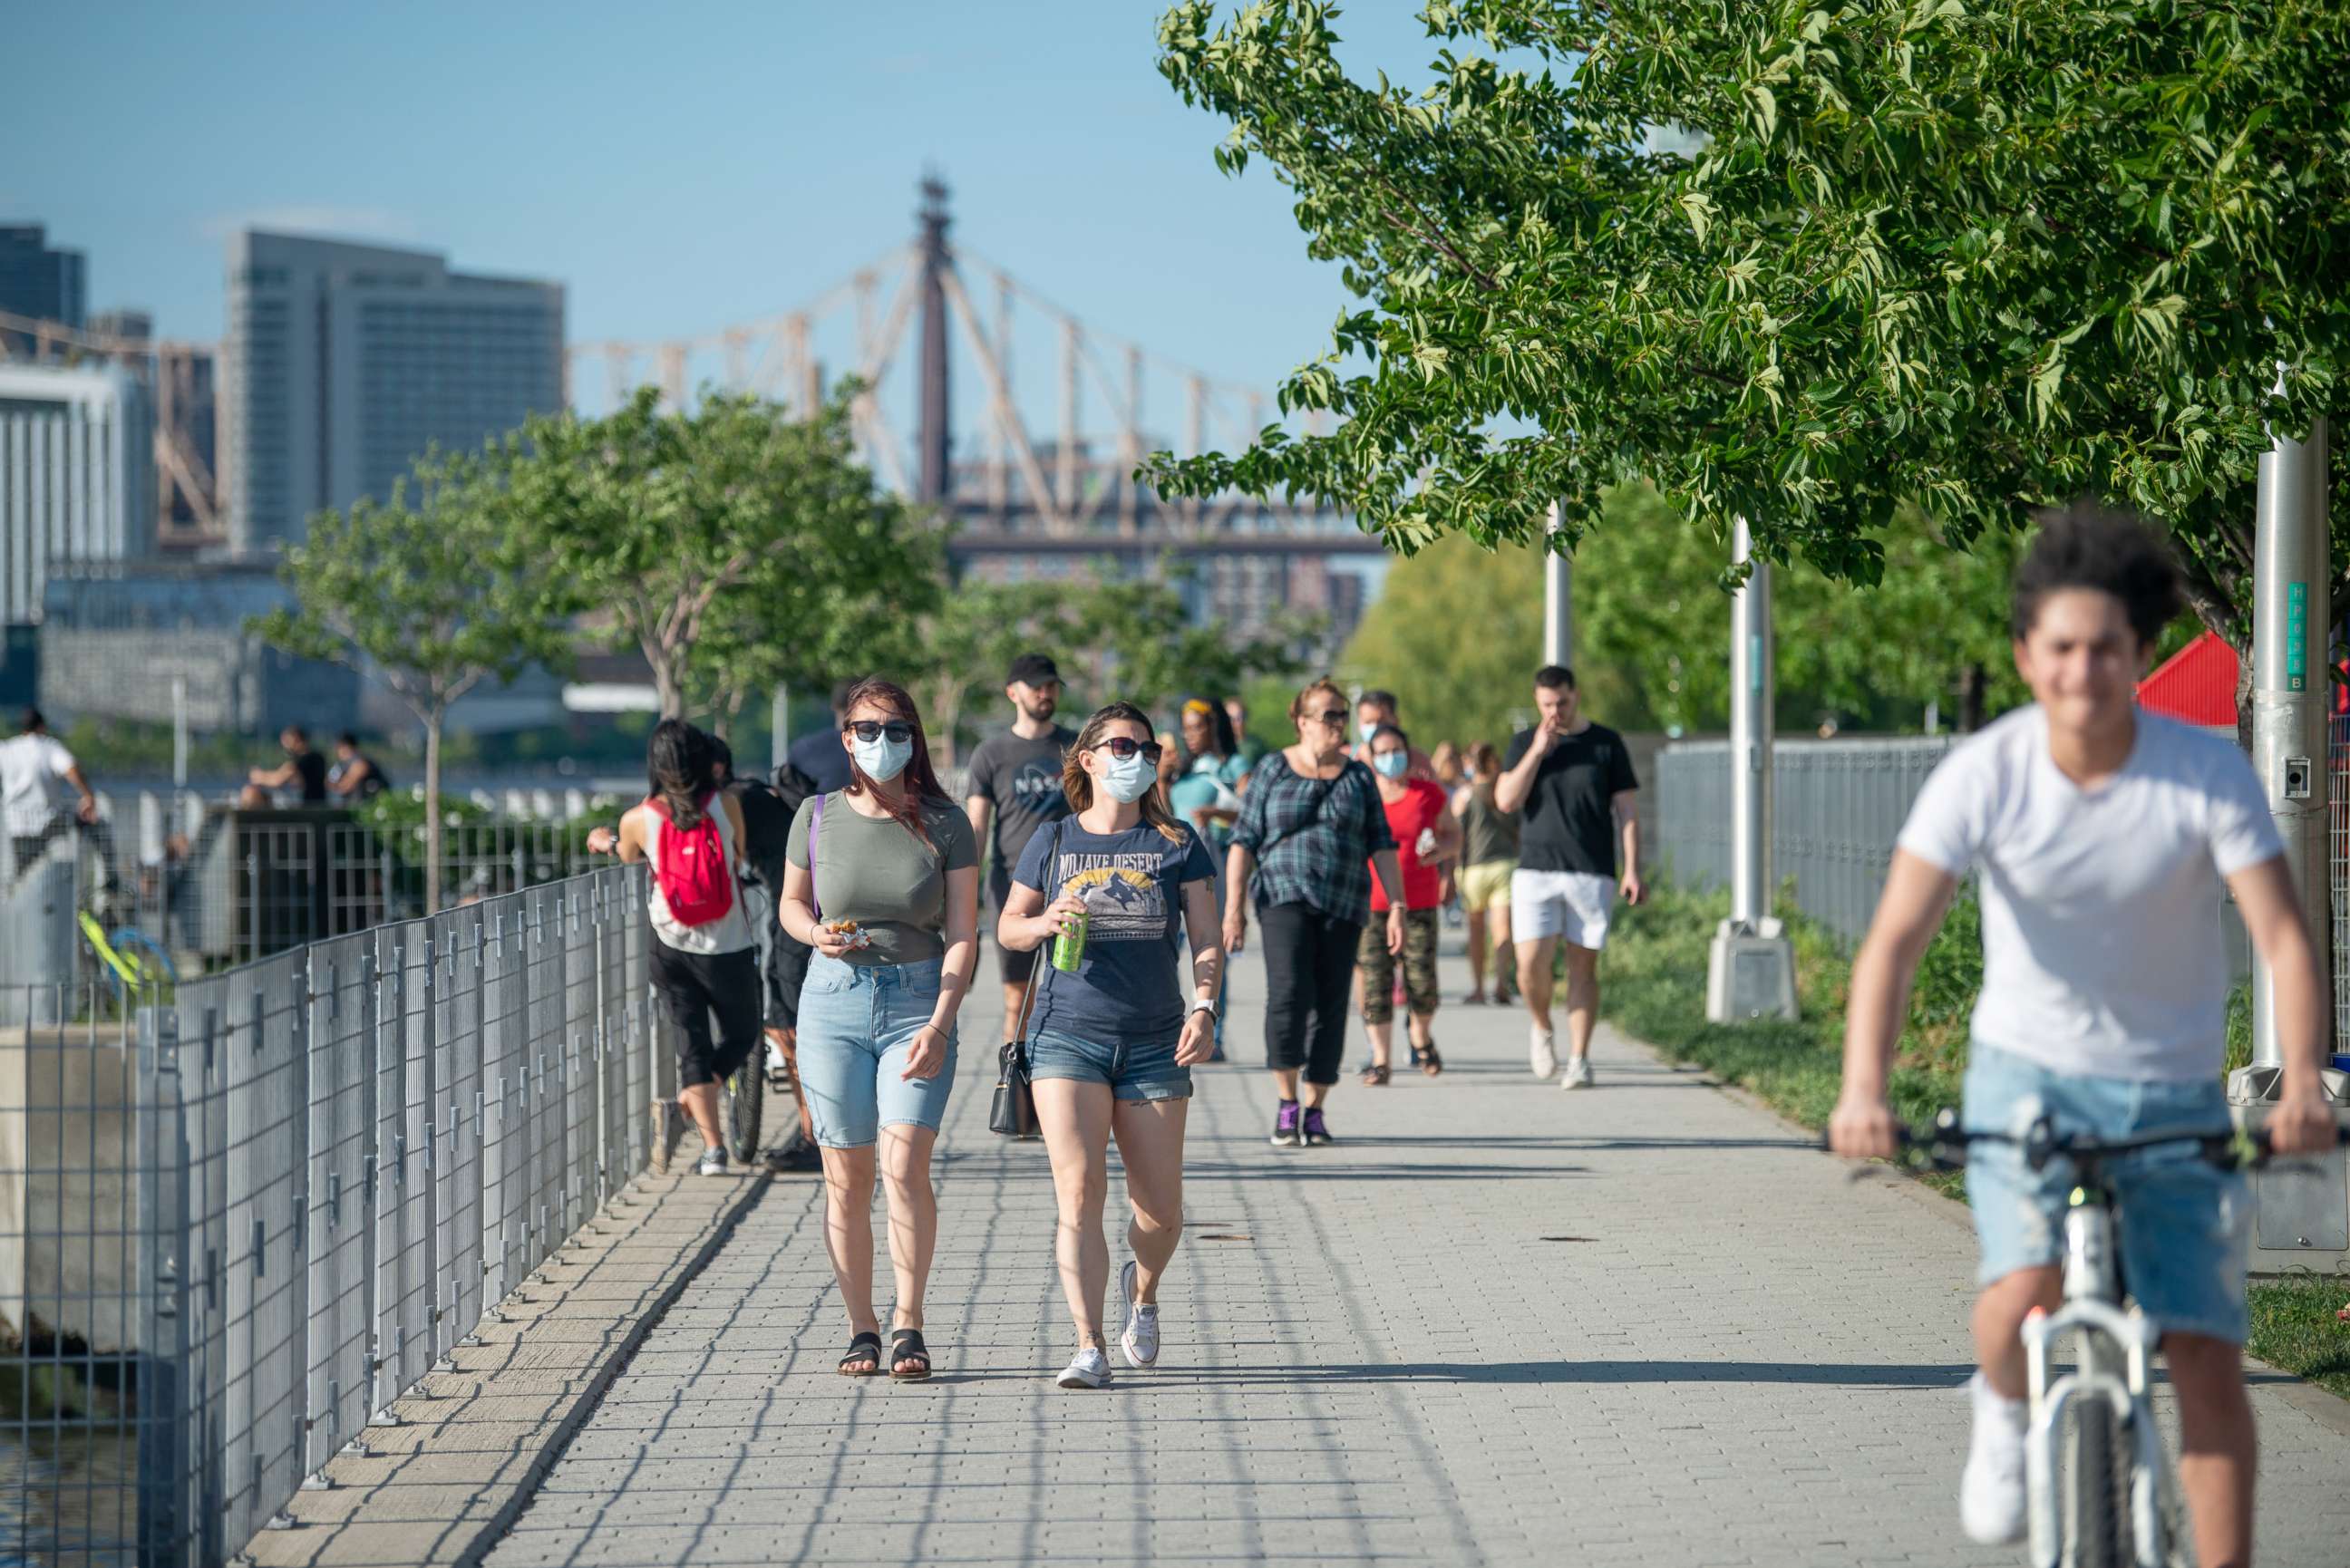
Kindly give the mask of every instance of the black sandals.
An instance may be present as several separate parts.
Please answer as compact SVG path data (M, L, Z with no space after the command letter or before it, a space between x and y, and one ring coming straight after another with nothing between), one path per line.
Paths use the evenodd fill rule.
M931 1358L920 1330L912 1328L896 1328L891 1331L890 1377L899 1381L918 1381L927 1379L931 1374ZM899 1365L904 1362L919 1363L914 1370L899 1371Z
M882 1368L882 1350L879 1334L871 1331L854 1334L847 1351L839 1363L837 1370L844 1376L859 1377L876 1376Z

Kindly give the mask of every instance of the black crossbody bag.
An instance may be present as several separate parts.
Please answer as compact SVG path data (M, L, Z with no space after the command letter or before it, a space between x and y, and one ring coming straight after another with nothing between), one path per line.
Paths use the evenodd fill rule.
M991 1132L1018 1139L1039 1136L1026 1043L1039 981L1050 962L1050 951L1041 950L1032 966L1012 1038L1003 1043L999 1054L999 1075L992 1101L989 1122ZM1048 877L1055 861L1066 817L1052 824L1053 839L1045 857Z

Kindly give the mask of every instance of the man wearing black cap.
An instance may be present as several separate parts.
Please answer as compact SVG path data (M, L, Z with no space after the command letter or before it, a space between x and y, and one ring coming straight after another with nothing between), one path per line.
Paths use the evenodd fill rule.
M1075 732L1054 722L1062 684L1053 658L1031 651L1012 660L1005 691L1016 712L1011 731L988 737L972 754L966 810L976 836L991 846L989 888L999 916L1010 889L1012 869L1035 830L1068 814L1062 782L1065 752L1076 739ZM1008 951L998 945L1000 970L1003 989L1006 1040L1014 1036L1022 995L1038 953Z

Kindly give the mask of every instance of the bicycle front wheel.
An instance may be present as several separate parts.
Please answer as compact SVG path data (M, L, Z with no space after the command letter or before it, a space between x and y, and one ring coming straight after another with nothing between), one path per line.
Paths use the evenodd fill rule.
M723 1127L733 1161L746 1167L759 1156L765 1084L762 1053L757 1051L724 1080Z
M2067 1539L2073 1549L2067 1560L2075 1568L2129 1568L2135 1560L2129 1518L2130 1444L2122 1421L2106 1400L2091 1398L2075 1401L2069 1408L2067 1453L2069 1467Z

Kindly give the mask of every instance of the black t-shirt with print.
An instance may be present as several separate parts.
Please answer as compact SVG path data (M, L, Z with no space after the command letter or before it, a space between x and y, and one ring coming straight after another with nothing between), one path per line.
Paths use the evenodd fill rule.
M1638 786L1623 737L1606 726L1592 723L1577 733L1562 737L1542 759L1520 815L1519 866L1529 870L1586 873L1612 877L1617 875L1618 838L1611 804L1615 794ZM1531 729L1517 733L1508 750L1503 767L1513 770L1532 747L1535 732Z
M1037 828L1069 814L1062 785L1064 753L1076 738L1075 732L1057 725L1048 736L1027 740L1009 731L989 737L972 753L969 773L969 794L991 801L989 886L993 901L1000 909L1008 895L1014 868Z

